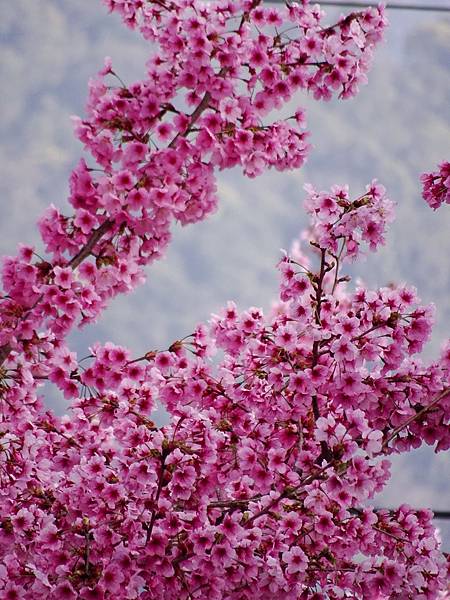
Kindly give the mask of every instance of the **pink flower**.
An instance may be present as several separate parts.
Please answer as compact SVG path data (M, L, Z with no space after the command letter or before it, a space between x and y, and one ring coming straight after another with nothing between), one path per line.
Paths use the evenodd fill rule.
M276 471L280 473L284 473L287 471L287 467L285 463L285 451L280 448L274 449L276 448L271 448L268 453L269 460L268 465L271 470Z
M282 519L282 527L286 529L287 532L297 534L302 526L302 520L300 516L294 511L289 511Z
M41 531L38 537L39 542L41 549L53 550L57 549L60 544L58 528L54 524L49 524Z
M253 307L240 313L233 304L165 352L147 352L135 358L122 345L95 343L82 360L69 349L67 337L77 325L95 321L111 299L136 287L143 279L143 267L164 255L175 223L184 225L205 219L217 206L216 172L239 165L251 177L272 168L282 171L302 166L308 152L303 111L275 116L297 88L307 89L315 98L350 97L364 79L373 48L385 26L382 8L353 12L330 27L323 25L321 10L315 5L293 2L282 8L253 7L251 0L144 2L140 0L105 0L107 5L149 41L152 52L144 79L126 86L113 74L110 61L91 84L85 120L76 120L76 131L96 168L80 161L70 179L70 201L75 213L67 218L51 206L39 224L47 256L41 260L26 246L2 263L3 293L0 299L0 337L2 416L0 432L2 522L0 529L0 596L10 598L103 600L107 597L177 599L189 593L200 598L296 598L306 594L339 597L434 597L446 582L446 565L431 521L432 513L402 506L393 512L360 508L387 484L389 461L371 459L374 454L404 451L429 441L439 450L449 447L448 354L428 365L412 358L429 334L432 314L411 293L395 287L353 292L346 287L345 261L381 244L393 210L384 188L374 181L353 201L346 186L320 193L307 186L306 208L312 223L303 240L280 263L280 296L268 315ZM70 400L70 413L59 418L41 400L38 385L49 380ZM158 403L169 412L164 426L152 420Z
M308 375L304 372L300 371L290 376L290 388L294 390L303 394L311 394L313 391L313 385Z
M293 574L306 571L308 564L308 560L306 555L301 548L297 546L293 546L291 549L282 553L282 559L285 564L286 562L286 572L289 574Z
M211 551L211 555L210 555L212 564L224 568L230 567L237 558L235 551L230 544L225 541L221 543L214 545Z
M83 600L104 600L104 589L99 585L97 585L93 588L89 588L85 587L81 589L80 594L80 598Z
M55 284L64 289L70 289L73 281L73 272L71 268L63 268L56 265L53 270L54 274L54 280Z
M439 170L434 172L422 174L420 178L423 185L423 197L429 205L429 206L435 210L441 206L441 204L446 203L450 204L450 162L444 162L439 165Z
M295 347L297 340L297 334L296 330L294 326L289 324L281 327L277 330L275 337L275 343L276 343L284 348L289 351Z
M108 592L112 594L120 594L120 590L123 589L121 585L125 578L124 574L115 565L111 565L103 571L101 579L101 583Z
M166 536L160 531L155 528L150 539L147 544L147 548L149 552L152 556L156 555L157 556L164 556L166 548L167 540Z
M96 217L89 212L81 208L77 210L75 219L74 220L74 226L79 227L84 234L88 234L95 229L98 223Z
M112 61L111 57L107 56L104 60L104 67L100 70L98 74L101 76L104 76L111 73L112 71Z
M339 207L334 198L328 195L321 195L321 198L319 202L318 209L318 215L326 219L335 215L340 211Z
M34 516L25 508L18 511L12 518L12 522L15 530L22 532L24 532L29 529L32 525L34 521Z
M173 491L176 486L176 492L179 497L189 498L192 491L192 488L197 476L195 469L189 465L183 465L176 469L173 475L171 485Z
M251 471L251 476L254 480L257 486L263 493L267 493L272 483L273 479L272 473L262 466L257 464Z
M357 394L362 389L361 383L361 379L359 375L355 372L348 372L342 375L341 380L342 389L346 394L353 395Z
M330 437L334 434L335 429L336 425L336 421L332 415L328 415L327 417L319 417L316 422L316 439L320 441L324 441L328 442Z
M242 113L239 107L237 100L232 98L224 98L219 105L222 118L227 121L232 121L234 122L242 116Z
M335 530L335 526L332 519L332 515L329 512L325 512L319 515L317 520L315 524L315 530L322 535L329 536L333 534Z
M240 461L241 467L244 469L251 469L255 465L256 461L256 453L251 447L245 446L239 449L237 453Z
M127 190L131 189L134 183L131 171L127 170L122 170L112 177L112 182L119 191Z
M174 358L172 353L170 352L159 352L156 357L155 362L156 366L163 371L164 371L169 368L174 364Z
M72 586L69 582L63 582L55 587L51 596L55 600L75 600L77 596Z
M329 376L329 372L327 368L323 365L318 365L307 371L310 375L311 381L314 386L319 385L325 382Z
M283 21L280 14L279 10L278 10L274 8L267 8L266 17L266 23L271 26L275 27L279 27L282 25Z
M344 335L351 336L355 334L358 329L360 323L359 319L355 317L350 317L345 316L340 318L336 327L336 331Z
M140 188L138 189L134 189L130 191L127 197L128 204L131 210L135 210L135 211L139 210L143 208L148 208L149 204L149 194L144 189Z
M331 351L333 352L334 356L339 362L352 361L355 357L357 353L357 349L354 344L350 342L349 338L343 337L339 337L331 346Z
M249 58L250 65L254 67L258 67L260 68L266 65L268 61L267 55L263 49L259 46L255 46Z
M369 242L371 246L375 248L381 243L383 243L384 239L383 232L384 234L384 228L383 223L374 220L370 220L363 225L362 234L363 239Z
M25 591L24 587L15 584L11 582L6 584L2 591L2 598L5 600L20 600L25 597Z
M363 437L366 441L366 450L369 455L373 455L379 453L382 448L383 432L376 430L366 433Z
M122 162L125 167L131 166L137 163L144 161L148 150L148 146L140 142L131 142L126 148L124 154L122 158Z
M169 140L172 134L173 129L173 125L171 123L163 122L165 123L161 123L157 126L156 131L158 136L161 141L165 141Z

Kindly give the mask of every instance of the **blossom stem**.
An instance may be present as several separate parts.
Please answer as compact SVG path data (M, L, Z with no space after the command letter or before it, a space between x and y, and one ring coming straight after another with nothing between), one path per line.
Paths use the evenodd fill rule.
M159 499L162 491L165 467L165 463L168 452L163 449L161 456L161 463L158 481L158 485L154 501L154 506L152 510L151 520L148 526L147 531L145 545L147 545L151 537L154 526L156 519L157 512Z

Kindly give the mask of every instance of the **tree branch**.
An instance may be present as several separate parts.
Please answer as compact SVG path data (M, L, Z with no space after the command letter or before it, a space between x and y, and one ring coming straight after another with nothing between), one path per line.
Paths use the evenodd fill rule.
M92 232L91 236L87 242L75 256L70 260L69 265L72 269L76 269L91 253L96 244L102 237L113 225L113 221L107 219L102 225Z
M0 347L0 367L1 367L8 357L12 349L9 343L6 344Z

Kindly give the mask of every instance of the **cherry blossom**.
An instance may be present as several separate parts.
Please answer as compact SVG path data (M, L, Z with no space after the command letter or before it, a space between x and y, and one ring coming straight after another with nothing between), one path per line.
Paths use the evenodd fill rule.
M384 229L392 217L392 205L384 195L369 194L352 202L348 193L322 246L318 241L322 223L310 202L323 195L308 190L307 205L312 219L309 255L296 244L293 256L285 255L280 262L280 300L269 316L256 307L241 312L231 303L186 339L134 359L128 349L108 343L91 347L89 364L79 368L75 354L49 344L54 369L46 375L63 391L73 384L71 412L60 419L45 410L36 394L36 381L24 362L13 377L22 386L7 386L12 374L4 378L8 401L18 408L9 411L14 433L2 426L3 476L1 545L8 582L3 595L29 597L104 598L122 596L132 598L253 598L298 598L324 594L328 597L437 597L445 588L447 566L431 521L432 513L403 505L392 511L372 508L373 497L389 481L389 455L419 446L424 440L438 451L449 448L449 364L445 357L425 367L415 356L430 333L431 312L418 304L416 292L403 286L369 290L349 287L349 277L342 274L348 239L355 239L355 231L339 228L349 211L355 224L362 221L361 214L378 215ZM150 418L160 400L171 414L170 424L159 428ZM307 278L308 300L298 281ZM338 240L343 249L339 256L333 252ZM305 311L297 318L299 302ZM363 240L358 240L357 257Z
M189 224L204 219L217 205L215 181L216 170L239 166L250 178L270 168L281 170L302 166L308 151L304 111L297 107L291 118L272 120L299 88L327 101L336 91L342 99L354 95L365 78L374 46L380 41L385 22L382 8L353 12L327 27L320 7L303 2L270 9L257 0L221 0L208 4L195 0L107 0L106 5L154 46L144 80L126 85L115 72L110 58L90 85L86 119L75 119L76 133L98 166L80 160L70 178L71 217L51 204L38 224L47 254L42 259L31 246L21 245L17 256L2 260L3 293L0 299L0 597L7 599L54 599L231 600L321 598L440 598L446 594L448 565L429 511L402 505L394 509L377 509L372 502L390 478L390 455L428 444L437 452L450 448L449 343L437 360L425 365L418 356L432 331L433 309L422 305L414 288L392 285L373 290L351 285L344 265L381 246L394 211L385 189L374 181L355 199L345 186L321 192L307 185L305 204L311 226L279 261L280 295L268 315L255 306L243 311L231 302L191 334L162 349L150 349L141 357L112 342L93 344L82 361L67 345L66 336L77 326L92 323L115 295L131 291L144 280L143 267L161 257L169 242L171 223ZM68 413L60 418L46 408L39 391L49 381L71 402ZM157 426L154 413L162 404L169 414L168 425Z
M435 210L444 203L450 204L450 162L444 162L439 165L439 170L435 172L427 173L422 174L420 178L423 186L423 190L422 195L426 202Z
M218 2L210 4L199 1L107 1L110 10L119 12L128 27L137 28L154 46L143 80L126 85L114 70L110 57L90 84L86 118L74 118L75 132L95 161L90 167L83 158L71 174L69 200L75 211L73 216L64 215L51 205L38 223L48 258L39 261L31 247L26 255L11 258L3 270L4 289L9 297L1 299L2 330L0 341L2 362L14 351L20 353L25 343L37 356L48 331L64 337L74 326L92 323L114 295L132 290L144 280L143 266L160 258L171 240L170 226L175 220L184 225L205 219L217 206L215 171L239 165L250 178L271 167L280 170L298 168L304 163L309 149L303 109L297 109L293 117L274 120L275 114L300 88L326 100L337 91L343 99L355 94L365 79L373 49L380 40L386 23L382 8L354 12L327 27L323 24L324 12L308 4L266 9L260 1ZM73 280L62 285L59 273L67 273L67 269L74 270ZM368 234L377 239L376 221Z

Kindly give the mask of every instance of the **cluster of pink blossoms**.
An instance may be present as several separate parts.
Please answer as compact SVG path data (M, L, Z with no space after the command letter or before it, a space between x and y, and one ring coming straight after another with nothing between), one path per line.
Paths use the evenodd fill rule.
M43 343L61 339L76 325L94 321L112 296L131 290L144 279L143 267L160 257L169 243L172 223L189 224L203 219L217 207L215 171L240 165L248 176L255 176L267 168L290 169L302 166L308 151L303 110L298 110L292 117L275 120L269 116L284 106L299 89L309 91L317 98L329 99L334 92L345 98L355 95L359 84L364 82L373 48L380 41L386 22L381 8L352 13L332 26L322 25L324 15L318 6L300 5L266 9L259 0L219 1L207 5L201 0L151 1L107 1L108 8L120 12L128 26L138 26L153 46L145 79L125 86L108 59L98 78L91 81L86 119L75 119L76 133L98 165L93 169L82 159L71 175L69 199L75 214L65 217L52 204L40 221L40 231L49 258L37 261L31 247L23 247L18 256L7 259L3 268L4 295L0 299L0 364L12 351L31 353L36 361Z
M394 219L393 203L386 197L386 189L374 180L366 189L366 193L354 201L349 200L348 187L334 186L330 192L317 192L309 185L305 186L308 196L305 202L305 208L311 216L311 234L319 247L328 251L336 258L348 259L357 257L362 243L366 242L374 252L380 244L384 243L384 234L386 225Z
M1 600L137 600L275 600L362 598L432 600L445 592L448 568L429 510L415 510L405 504L394 510L374 510L370 501L389 479L389 455L429 443L438 451L450 448L450 344L437 361L425 366L416 356L431 333L432 310L419 305L414 289L393 286L376 290L350 289L341 264L381 245L386 225L392 220L392 205L381 186L373 182L359 199L351 200L345 187L321 193L307 187L306 209L311 216L307 253L298 246L280 262L280 297L270 316L255 307L240 313L233 304L164 351L151 351L135 359L127 349L110 343L93 345L86 363L68 348L64 338L75 325L92 322L115 294L130 291L143 279L142 267L160 256L169 242L171 222L190 223L204 218L216 206L214 171L238 165L251 177L270 167L285 169L301 166L307 151L302 110L288 120L262 121L301 88L327 100L335 90L344 98L353 95L365 76L373 46L379 41L385 23L381 8L352 13L333 26L323 26L319 7L292 3L281 9L264 8L259 0L222 0L209 4L194 0L108 0L107 4L156 46L145 80L126 87L115 74L109 61L91 86L87 119L76 121L76 131L100 167L93 170L82 160L72 174L70 201L75 211L69 218L51 206L39 223L49 258L36 260L33 247L22 245L17 257L4 258L0 304L0 594ZM46 409L38 388L49 380L71 401L69 414L61 418ZM171 414L168 426L156 426L151 415L160 403Z
M392 217L392 207L382 187L372 183L364 195L352 201L341 188L320 194L308 187L307 209L313 214L309 254L298 247L280 262L280 298L268 317L257 307L240 313L232 303L184 340L134 359L128 350L110 343L91 347L90 364L78 365L74 354L52 343L44 345L41 372L67 393L67 372L77 395L67 416L59 418L45 410L34 391L36 366L23 359L3 376L3 403L8 419L1 424L2 476L2 518L0 534L2 597L9 600L49 598L69 600L158 599L274 600L362 598L435 600L446 588L448 567L432 522L432 512L403 505L394 510L376 510L369 502L389 479L389 455L429 443L438 451L450 448L450 345L439 360L427 366L415 357L431 333L431 308L420 306L413 288L350 289L340 265L360 252L364 243L374 250L382 242L385 225ZM157 427L150 417L158 402L172 415L168 426ZM367 223L377 223L378 236L367 234Z
M450 204L450 162L444 162L439 165L439 170L431 173L425 173L421 176L421 180L423 187L422 196L434 211L444 203Z

